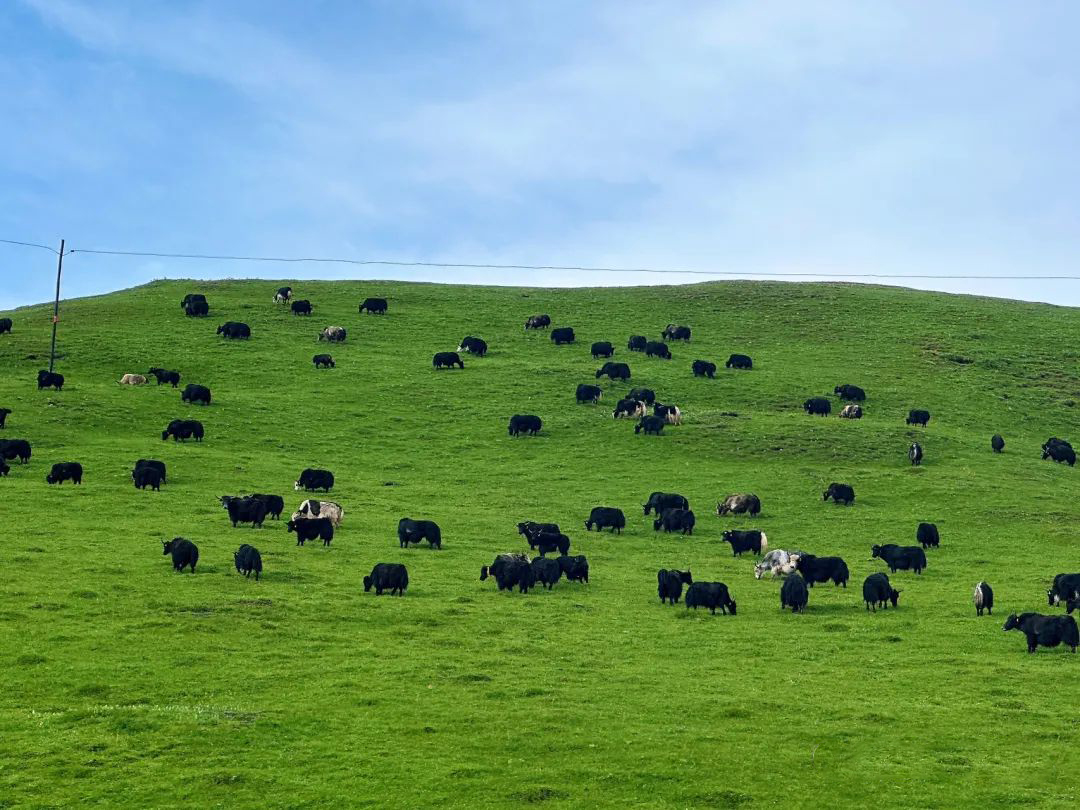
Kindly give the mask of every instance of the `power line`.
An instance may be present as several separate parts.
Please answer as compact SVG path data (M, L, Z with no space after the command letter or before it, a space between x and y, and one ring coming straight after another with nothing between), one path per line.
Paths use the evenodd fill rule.
M381 266L423 268L544 271L602 273L636 273L662 275L688 275L722 277L837 278L868 279L981 280L1080 281L1079 275L957 274L942 274L806 271L735 271L642 267L615 267L572 265L551 265L410 261L383 259L361 259L337 257L294 257L217 254L175 253L153 251L72 248L65 255L76 253L147 258L264 263L283 263L344 264L356 266ZM43 248L55 253L55 249L33 243L1 239L0 242Z
M36 243L5 239L0 239L0 243L3 243L22 246L38 248L46 250L55 254L57 254L57 250L49 246Z

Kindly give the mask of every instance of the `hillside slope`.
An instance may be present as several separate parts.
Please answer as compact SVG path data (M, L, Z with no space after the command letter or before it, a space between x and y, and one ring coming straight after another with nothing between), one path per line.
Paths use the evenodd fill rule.
M47 365L50 308L16 310L13 334L0 335L0 406L13 409L1 438L30 438L35 455L0 482L3 523L0 724L0 795L14 806L518 806L732 807L780 804L897 807L1074 803L1077 721L1071 697L1080 687L1080 659L1058 648L1026 656L1022 635L1000 631L1009 612L1047 610L1044 590L1055 573L1080 570L1076 525L1079 470L1039 460L1046 437L1076 438L1080 310L862 286L729 283L666 288L547 290L362 282L293 282L316 313L296 318L270 301L278 282L165 282L63 305L59 337L63 392L36 391L35 371ZM304 466L332 469L346 520L330 549L297 546L283 524L231 529L217 496L256 491L285 495L289 512L302 500L291 484ZM522 519L558 522L591 565L591 583L509 596L477 576L497 552L527 549L513 526ZM720 532L750 526L767 532L771 546L844 556L853 572L849 588L814 587L806 614L780 613L777 582L753 579L753 557L733 558ZM610 339L639 384L683 408L684 424L645 438L610 410L630 386L606 382L600 407L575 405L575 385L595 381L590 342ZM936 521L943 537L923 576L896 573L900 610L867 614L861 601L861 580L885 566L869 559L871 543L913 544L918 521ZM689 566L697 579L726 581L739 604L735 618L659 606L655 570ZM639 507L654 489L687 495L699 521L692 538L655 533ZM172 388L118 386L122 373L169 367L214 391L210 408L184 406ZM800 403L846 382L869 391L862 421L805 416ZM695 334L668 362L626 351L629 334L655 336L669 322L690 324ZM360 579L379 561L407 563L411 582L405 599L363 593ZM394 531L401 516L435 519L443 528L445 550L399 549ZM470 334L485 337L492 351L459 371L432 371L431 356ZM198 574L173 574L158 542L182 534L201 547ZM132 489L129 471L138 457L165 460L170 480L160 493ZM586 534L582 523L596 504L622 507L629 523L622 536ZM757 492L765 505L759 518L716 518L716 498L732 492ZM521 324L538 311L577 330L577 344L560 347ZM244 541L262 549L266 574L259 584L235 574L231 552ZM723 362L732 351L752 355L755 370L692 378L693 358ZM198 417L207 427L203 444L160 441L167 421ZM49 464L72 459L87 468L83 487L45 485ZM505 424L512 413L540 414L545 428L537 438L509 439ZM980 578L997 592L995 616L976 619L970 599ZM851 482L858 500L849 510L821 502L829 481ZM208 295L211 318L185 319L177 303L194 290ZM250 323L251 341L225 342L213 332L226 319ZM348 342L328 348L315 335L330 323L348 328ZM356 314L365 295L390 298L386 317ZM909 467L905 450L917 438L927 453L922 468ZM903 424L913 406L933 412L927 429ZM338 368L315 372L311 356L332 352ZM1008 442L1000 457L988 449L995 431Z

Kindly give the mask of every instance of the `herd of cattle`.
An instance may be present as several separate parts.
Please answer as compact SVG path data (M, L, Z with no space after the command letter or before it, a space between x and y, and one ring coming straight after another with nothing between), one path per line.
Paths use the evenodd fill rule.
M587 585L590 565L584 555L570 555L571 540L556 523L519 522L517 530L537 556L508 551L481 568L481 581L493 577L499 590L526 593L537 585L550 590L562 578ZM781 578L780 608L803 612L814 584L829 583L846 588L851 574L844 558L818 555L799 550L769 549L768 537L760 530L726 530L721 535L736 557L749 552L761 558L754 567L755 578ZM1080 607L1080 573L1057 575L1047 593L1048 605L1065 605L1066 615L1010 614L1003 629L1024 632L1030 653L1041 647L1068 646L1075 652L1080 640L1073 612ZM726 583L694 580L690 571L662 569L656 573L660 603L678 604L686 585L685 606L736 615L738 607ZM612 417L638 419L634 432L659 435L666 425L680 425L683 417L678 405L658 402L654 390L637 387L617 401ZM285 524L288 532L296 534L298 547L313 539L329 546L345 515L339 503L307 498ZM871 559L880 559L892 573L909 570L920 576L928 565L926 550L941 545L936 525L923 522L916 529L917 546L872 545ZM652 492L643 507L644 516L654 515L653 530L692 536L697 521L687 498L677 493ZM275 494L221 495L220 502L234 528L243 523L262 528L265 519L279 520L285 509L284 498ZM691 341L690 327L670 323L661 333L661 342L636 334L627 341L628 350L664 360L673 359L667 341ZM363 580L365 591L403 595L409 584L407 568L399 563L378 563ZM397 524L400 549L426 541L431 549L442 549L442 532L436 522L405 517ZM861 591L867 612L898 605L900 594L883 571L866 576ZM167 480L166 464L156 459L139 459L130 473L135 488L158 490ZM194 542L179 536L162 544L176 571L195 571L200 552ZM616 353L612 343L592 343L591 357L606 360L595 376L623 382L632 378L628 364L608 360ZM716 516L745 514L755 518L763 508L756 494L736 493L716 503ZM626 515L616 507L595 507L585 522L585 530L619 532L626 527ZM844 403L840 418L862 419L866 392L856 385L836 385L833 393ZM9 475L9 459L29 463L33 449L26 439L0 439L0 475ZM202 441L206 433L201 421L176 418L162 432L161 439ZM330 492L335 482L332 471L308 468L295 480L294 490ZM263 569L261 552L244 543L233 555L236 571L259 580ZM151 377L176 389L182 377L178 371L154 367L145 374L124 374L121 385L144 385ZM84 470L79 462L57 462L46 477L48 484L82 483ZM1075 452L1067 441L1054 437L1042 445L1042 458L1075 465ZM534 435L543 429L539 416L519 413L510 418L509 435ZM991 615L995 597L989 583L978 582L971 597L978 616ZM291 287L280 287L273 302L288 305L295 316L311 316L312 302L294 299ZM833 481L823 493L823 500L850 506L856 501L853 486ZM189 383L181 393L181 402L209 406L213 398L208 387ZM188 294L180 303L187 317L208 317L209 305L204 295ZM575 397L579 404L598 404L604 392L597 384L578 384ZM228 339L250 339L249 325L230 321L219 326L216 333ZM828 416L833 408L829 397L811 397L802 404L806 414ZM459 352L438 352L433 359L433 368L465 368ZM63 390L64 376L44 369L38 373L38 389ZM466 336L457 349L484 358L489 345L480 337ZM389 307L385 298L366 298L358 312L384 315ZM550 337L557 346L576 342L573 327L551 328ZM318 335L319 341L344 342L348 334L342 326L329 326ZM714 378L717 364L699 359L692 361L693 376ZM732 354L724 367L752 371L754 362L748 355ZM926 427L931 419L928 410L911 409L906 420L907 425ZM548 329L552 319L544 313L527 318L525 330ZM312 359L316 368L335 368L333 356L321 353ZM921 464L924 449L915 441L907 453L912 465ZM990 442L993 453L1003 452L1005 439L995 433ZM0 318L0 334L12 331L12 320ZM0 429L13 410L0 408Z

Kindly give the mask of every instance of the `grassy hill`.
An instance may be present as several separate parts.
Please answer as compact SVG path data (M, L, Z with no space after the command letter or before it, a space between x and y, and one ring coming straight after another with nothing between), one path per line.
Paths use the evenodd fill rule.
M1040 444L1052 435L1076 439L1080 310L865 286L729 283L667 288L544 290L362 282L293 282L316 314L298 319L270 301L278 282L165 282L63 304L59 343L64 392L37 392L34 374L47 364L50 307L14 311L14 333L0 336L0 405L14 409L2 437L31 439L35 456L1 481L0 806L457 807L659 807L870 806L885 808L1075 804L1080 659L1058 648L1027 656L1022 636L1000 630L1007 613L1042 609L1052 575L1080 569L1076 523L1080 470L1040 460ZM283 524L231 529L217 496L256 491L284 494L290 511L302 500L291 484L304 466L331 468L346 519L331 548L297 546ZM592 583L508 596L477 576L497 552L527 548L513 528L519 519L557 521L591 562ZM767 531L771 546L845 556L853 573L849 589L814 587L806 614L780 613L777 582L752 578L753 558L733 559L720 531L753 526ZM575 385L595 381L589 343L606 338L642 384L683 408L684 424L658 438L639 436L610 410L629 386L605 382L601 407L575 405ZM913 543L919 520L937 522L943 539L922 576L899 572L900 610L867 614L861 600L861 580L884 567L868 553L875 542ZM740 605L736 618L660 606L655 594L657 568L689 566L697 579L726 581ZM639 508L653 489L686 494L699 519L693 537L657 534ZM212 407L183 406L171 387L121 388L118 378L159 364L213 389ZM850 381L870 393L861 422L805 416L800 403ZM657 336L669 321L693 326L693 343L674 345L670 363L625 351L629 334ZM363 594L361 579L379 561L407 563L412 583L403 599ZM399 549L394 529L401 516L438 520L445 550ZM433 372L430 359L468 334L485 337L492 351L459 371ZM201 547L198 574L174 574L159 543L181 534ZM165 460L170 480L160 493L135 491L128 472L140 456ZM332 371L312 369L318 330L333 323L350 330ZM630 524L621 536L585 534L583 522L594 505L621 506ZM751 354L756 369L696 380L688 367L696 357L722 363L731 351ZM523 333L524 318L540 311L577 330L578 344L556 348L545 333ZM764 503L759 519L715 517L718 496L755 491ZM259 584L234 573L231 552L243 541L262 549L266 573ZM166 422L184 416L204 421L204 444L161 442ZM48 466L71 459L86 467L83 487L45 485ZM545 420L541 436L510 440L505 427L511 413L535 413ZM981 578L995 586L994 617L975 618L970 591ZM821 502L829 481L851 482L858 498L850 510ZM194 290L208 295L211 318L185 319L177 304ZM226 319L250 323L251 341L225 342L213 332ZM358 316L356 303L369 294L390 298L386 317ZM928 428L908 429L903 418L912 406L933 412ZM927 453L922 468L909 467L905 450L916 437ZM990 453L992 433L1006 436L1005 454Z

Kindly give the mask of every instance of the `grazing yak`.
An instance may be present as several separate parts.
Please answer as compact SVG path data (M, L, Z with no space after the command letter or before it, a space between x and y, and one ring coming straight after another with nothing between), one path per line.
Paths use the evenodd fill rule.
M368 297L359 305L358 310L359 314L365 312L372 314L384 315L387 311L388 307L388 301L384 298Z
M691 329L687 326L670 324L661 332L661 337L665 340L675 340L690 341L691 337Z
M646 345L644 352L647 357L657 357L670 360L672 357L670 350L666 343L655 341L649 341Z
M730 543L734 556L740 556L743 552L752 551L755 555L760 555L767 550L768 543L766 534L759 530L727 530L722 533L722 542Z
M628 350L632 351L643 352L647 345L648 341L645 336L635 335L629 338L627 346Z
M297 511L290 516L293 521L317 518L328 518L335 527L339 527L343 523L344 512L339 503L306 498L300 505Z
M602 390L599 386L584 384L578 384L576 391L576 400L578 404L590 403L594 404L598 404L603 394Z
M865 401L866 397L865 391L861 388L857 386L848 384L844 384L834 387L834 393L842 400L847 400L855 402L860 402Z
M181 378L180 372L155 367L148 370L148 374L153 375L157 380L159 386L164 383L170 383L173 388L177 388Z
M185 567L189 567L191 573L194 574L199 555L198 547L186 538L176 537L169 541L163 541L163 555L171 555L174 571L179 572Z
M363 577L364 593L369 592L374 586L376 596L381 596L384 591L388 591L390 595L403 595L408 586L408 573L405 565L398 563L378 563L373 568L370 575Z
M694 584L690 569L685 571L674 569L661 569L657 571L658 595L662 604L667 603L673 605L677 603L681 597L684 584L689 585Z
M820 557L810 554L802 554L796 564L796 569L804 578L810 588L817 582L823 583L831 580L836 585L842 585L845 589L849 576L849 570L844 560L839 557Z
M316 369L323 368L334 368L336 365L331 355L327 354L318 354L313 357L312 361Z
M471 354L481 357L485 356L488 350L488 344L482 338L471 336L467 336L459 343L458 351L465 351Z
M62 390L64 383L64 376L58 373L51 372L47 370L39 370L37 377L37 381L38 391L47 388L53 388L58 391Z
M520 552L507 552L497 555L491 566L482 566L481 571L480 580L483 581L487 579L489 575L496 576L499 570L504 568L511 563L523 562L529 565L530 559L527 554Z
M236 528L239 523L251 523L253 527L262 527L268 511L266 502L260 498L252 496L220 496L219 500L228 514L233 527Z
M633 399L620 399L617 404L612 414L614 419L623 418L640 418L646 416L646 406L644 402Z
M499 591L512 591L516 585L520 593L526 593L535 586L535 574L530 561L512 560L493 571Z
M499 592L504 590L511 591L516 585L521 593L526 593L535 583L535 577L528 555L515 553L505 553L497 556L491 566L482 566L480 580L486 580L490 574L496 581Z
M161 483L164 484L167 479L165 472L165 462L150 458L141 458L135 462L135 466L132 470L132 476L134 479L136 471L146 468L153 470L157 470L161 478Z
M788 576L796 570L797 561L806 552L798 551L788 551L781 549L776 549L765 554L761 561L755 565L754 574L756 579L760 579L766 574L775 577L781 577Z
M991 439L991 446L994 453L1001 453L1005 445L1003 437L999 434L994 434Z
M992 615L993 599L993 592L989 584L984 581L980 581L975 587L973 594L973 600L976 610L977 616L982 616L984 610L990 615Z
M297 534L297 546L303 546L307 540L322 539L324 547L330 546L334 533L333 523L327 518L313 518L304 520L291 520L286 524L288 532Z
M702 607L708 608L713 615L718 607L723 614L736 615L736 602L731 598L727 585L720 582L693 582L688 588L685 599L686 609Z
M207 301L203 300L201 301L193 301L183 306L184 312L187 317L205 317L209 315L209 307Z
M703 377L714 378L716 370L716 364L711 362L698 359L693 361L692 366L692 372L695 377Z
M174 441L184 441L189 438L193 438L197 441L201 442L204 436L204 428L201 422L194 420L172 420L167 427L162 433L162 440L167 440L170 435L172 436Z
M313 308L309 300L305 299L292 301L290 308L293 315L311 316Z
M185 295L180 304L180 308L183 309L193 304L205 304L208 302L204 294L190 294Z
M575 338L574 329L570 327L554 328L550 334L550 339L557 345L561 345L575 342Z
M674 493L652 492L643 507L643 514L647 517L653 510L658 515L667 509L690 509L688 499L680 494Z
M344 342L347 337L347 330L339 326L332 325L323 329L318 336L318 341L337 342Z
M264 494L253 494L248 497L260 499L266 506L266 517L279 520L284 509L284 500L281 496Z
M1029 653L1035 653L1038 646L1055 647L1062 645L1070 647L1073 654L1080 643L1080 635L1075 619L1071 616L1046 616L1036 613L1011 614L1002 629L1006 631L1018 629L1025 634Z
M594 342L591 347L591 354L594 359L602 358L610 358L614 353L614 349L611 343L606 341Z
M861 406L857 404L847 404L842 409L839 415L840 418L849 419L862 419L863 413Z
M158 473L161 482L165 483L167 479L167 469L165 463L161 461L152 459L138 459L135 464L132 471L132 478L134 479L138 470L145 468L153 469Z
M930 415L929 411L916 409L909 410L908 418L905 420L907 425L912 426L917 425L926 427L930 419Z
M238 573L242 573L248 579L253 571L258 582L262 571L262 560L260 552L255 548L248 544L242 544L234 554L234 565Z
M334 485L334 476L332 472L323 469L305 468L297 479L294 484L294 490L298 490L303 489L307 491L314 491L318 489L322 489L327 493Z
M525 537L532 549L536 547L535 538L542 534L560 534L561 530L558 524L550 523L540 523L529 521L526 521L517 523L517 529L518 533Z
M831 401L823 397L813 397L804 402L803 407L807 414L812 415L828 416L831 412Z
M573 556L565 555L560 555L556 559L567 581L577 581L583 584L589 584L589 567L587 559L584 555L577 555Z
M1061 603L1080 598L1080 574L1076 573L1068 574L1062 574L1056 575L1051 586L1047 591L1048 605L1053 606Z
M13 411L8 408L0 408L0 428L4 428L5 426L7 416Z
M32 454L32 450L30 442L24 439L6 439L0 441L0 459L9 460L17 458L24 464L30 460Z
M684 535L692 535L696 520L694 514L691 510L680 508L669 508L664 510L653 523L654 531L658 531L662 528L665 533L678 532Z
M227 339L249 339L251 335L250 327L246 324L241 322L226 322L218 327L217 333Z
M664 420L668 424L677 425L681 425L681 412L677 405L655 403L653 407L654 408L653 415Z
M0 334L12 332L12 327L13 323L11 318L2 318L0 321Z
M132 472L133 481L135 488L144 490L148 485L155 491L160 491L160 486L164 479L163 473L158 468L147 466L137 466Z
M636 400L643 402L647 405L652 405L655 401L655 392L650 389L637 387L630 390L626 398Z
M607 528L620 534L626 523L625 516L621 509L610 507L594 507L591 511L588 519L585 523L586 530L590 532L595 525L597 532Z
M1064 440L1052 436L1042 447L1043 451L1042 460L1051 459L1056 462L1062 462L1067 463L1070 467L1075 465L1076 457L1075 453L1070 443Z
M878 558L884 561L893 574L898 570L911 570L920 575L927 566L927 562L924 548L917 546L910 546L902 547L895 544L872 545L872 558Z
M753 518L761 512L761 503L759 497L753 494L732 494L717 503L716 511L719 518L729 514L738 514L747 513Z
M414 520L406 517L399 520L397 532L398 534L400 547L407 548L410 543L417 544L424 540L428 541L430 549L441 549L442 540L440 527L434 521L424 520Z
M62 462L53 464L50 473L44 478L48 484L62 484L64 481L71 480L73 484L82 485L83 468L81 464L77 462Z
M562 569L556 559L541 556L532 560L531 564L535 581L539 583L542 588L552 589L562 576Z
M542 428L542 422L541 418L535 415L525 414L515 414L510 419L508 428L508 432L511 437L516 437L523 434L536 435Z
M292 290L291 286L287 286L283 287L279 287L273 298L274 303L288 303L292 298Z
M846 506L850 506L854 502L855 498L854 489L849 485L841 483L833 482L828 487L823 493L823 501L828 501L831 497L836 505L842 503Z
M462 360L457 352L439 352L434 355L432 363L435 370L446 368L452 368L456 366L464 370L464 365Z
M294 521L308 521L315 517L324 517L337 528L345 518L345 510L341 509L341 504L333 501L322 501L309 498L300 502L300 506L293 514ZM252 498L273 498L277 496L256 495ZM281 508L284 509L284 503Z
M648 434L660 436L666 423L664 419L656 416L644 416L635 427L635 435L643 431L647 436Z
M551 323L550 315L545 314L541 314L528 317L525 323L525 331L540 329L549 327Z
M533 535L527 535L526 538L531 548L536 549L541 556L557 552L561 555L568 554L570 546L570 539L564 534L557 532L549 532L543 531Z
M802 612L808 604L808 588L806 582L801 575L795 573L784 580L780 590L780 609L791 608L793 613Z
M920 522L917 528L917 541L924 549L928 547L939 547L940 543L939 533L935 523Z
M117 382L122 385L143 385L147 383L147 377L143 375L131 373L128 373L123 375L121 379Z
M752 358L743 354L731 354L726 362L725 367L731 369L752 370L753 366Z
M200 403L204 405L211 405L211 393L210 389L202 385L188 384L181 394L181 401L189 404Z
M878 572L870 575L863 582L863 596L867 611L875 612L879 606L887 610L889 601L896 608L901 591L894 589L891 584L887 575L883 573Z
M632 377L628 364L615 362L607 362L594 374L597 379L605 375L612 380L628 380Z
M913 442L909 449L908 454L909 460L912 466L920 466L923 458L923 450L920 444Z

